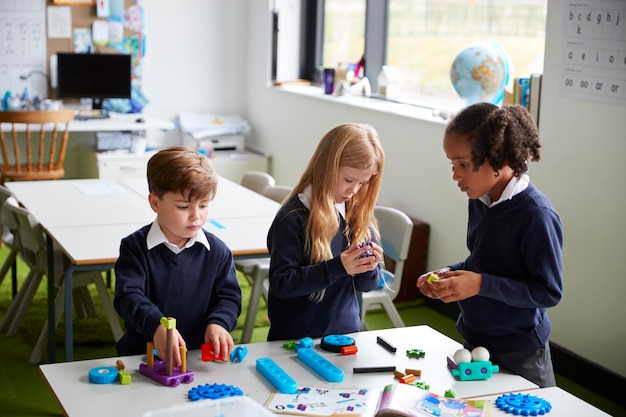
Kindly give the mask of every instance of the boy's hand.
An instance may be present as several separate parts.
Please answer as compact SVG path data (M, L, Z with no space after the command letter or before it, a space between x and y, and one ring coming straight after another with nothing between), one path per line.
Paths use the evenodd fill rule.
M167 331L164 325L160 324L155 332L153 336L153 343L159 357L166 363L168 359L166 354L167 338ZM180 351L180 346L186 347L186 343L176 328L172 329L173 334L171 347L172 351L172 365L175 367L179 367L182 362Z
M227 361L234 347L234 343L231 335L226 329L215 323L207 325L205 332L204 342L213 345L213 352L216 358L220 360Z

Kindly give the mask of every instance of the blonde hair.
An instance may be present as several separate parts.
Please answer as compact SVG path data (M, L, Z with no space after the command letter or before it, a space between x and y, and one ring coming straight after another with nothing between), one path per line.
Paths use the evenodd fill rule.
M384 154L377 132L372 126L365 124L348 123L337 126L324 135L298 183L293 189L289 198L302 192L308 185L312 187L310 210L305 233L305 250L312 264L332 258L330 243L339 226L335 205L335 192L338 179L338 169L343 166L370 171L371 175L369 182L363 184L346 205L346 227L343 231L349 242L367 242L372 239L371 226L377 239L379 238L376 221L373 214L381 185L384 165Z

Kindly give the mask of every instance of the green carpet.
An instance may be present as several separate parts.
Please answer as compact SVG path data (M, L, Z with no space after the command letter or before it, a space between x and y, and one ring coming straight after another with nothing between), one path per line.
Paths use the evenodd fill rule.
M74 345L96 345L114 343L114 339L96 290L92 284L89 288L97 313L97 317L78 317L74 312L73 319ZM47 280L44 276L38 289L19 329L20 334L29 344L35 344L42 327L47 319ZM10 275L9 273L0 286L0 318L7 310L12 300ZM242 291L243 312L247 311L249 296L251 288L246 278L238 272L238 278ZM265 300L261 299L256 320L255 327L268 327L267 314ZM64 320L61 318L61 323L57 326L55 335L57 344L64 344ZM27 266L20 263L18 267L18 288L20 288L28 272ZM245 321L245 313L238 318L237 329L242 329ZM113 275L111 287L108 292L112 298L115 279ZM0 252L0 259L4 259L6 250L3 248Z

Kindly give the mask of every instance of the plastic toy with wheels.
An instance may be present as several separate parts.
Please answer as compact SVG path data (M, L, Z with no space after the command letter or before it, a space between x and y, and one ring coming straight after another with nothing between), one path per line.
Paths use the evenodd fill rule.
M489 360L489 353L484 347L477 347L471 353L466 349L460 349L456 351L453 357L448 357L447 362L453 376L457 376L460 381L481 380L491 378L493 373L499 371L498 365L493 365Z

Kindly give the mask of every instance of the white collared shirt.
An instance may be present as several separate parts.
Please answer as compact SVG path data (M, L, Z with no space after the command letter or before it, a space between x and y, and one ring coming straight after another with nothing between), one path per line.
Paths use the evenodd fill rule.
M310 203L312 195L312 186L308 185L302 192L298 194L300 200L306 208L310 210ZM345 221L346 209L345 203L335 203L336 210L342 217Z
M189 239L185 246L180 248L176 245L169 242L158 223L158 219L155 219L148 233L146 241L148 250L162 243L175 254L181 253L184 249L192 247L197 242L203 244L210 252L210 245L204 232L201 228L198 230L195 236Z
M519 177L514 176L509 182L503 191L499 199L492 203L489 192L479 198L480 201L484 203L488 207L492 207L504 201L512 199L516 195L520 193L528 187L529 182L529 178L528 174L524 173Z

